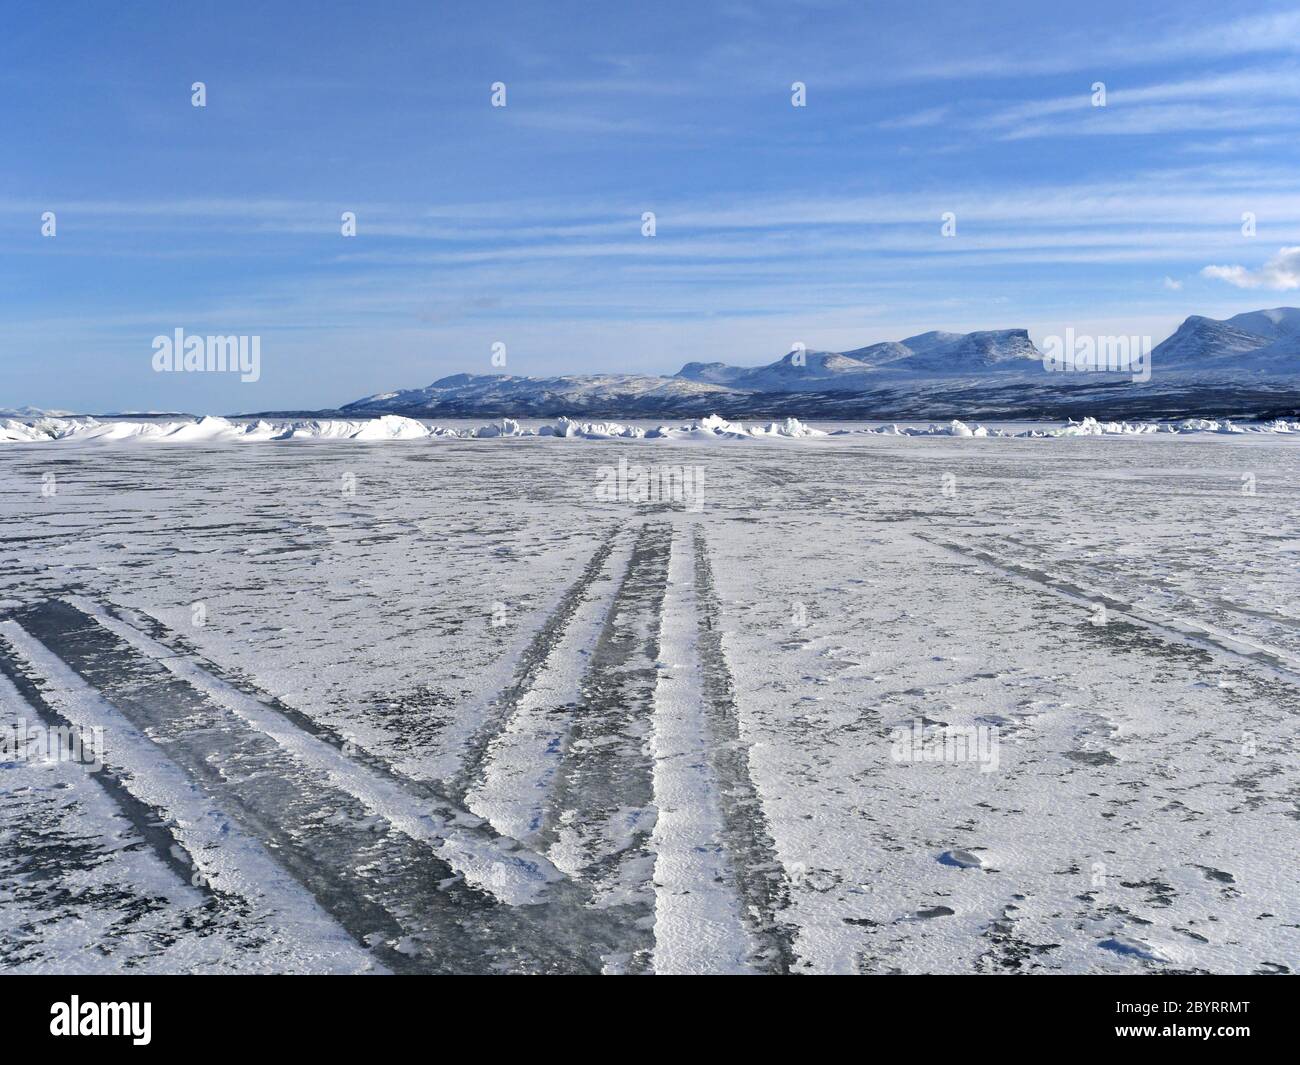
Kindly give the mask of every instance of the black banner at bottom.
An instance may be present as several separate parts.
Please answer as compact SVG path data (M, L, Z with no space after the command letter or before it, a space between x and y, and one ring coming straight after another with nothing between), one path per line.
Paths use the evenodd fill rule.
M709 986L662 980L632 988L620 981L566 983L451 981L434 977L8 976L0 984L5 994L5 1046L12 1053L25 1049L94 1053L110 1043L129 1052L178 1049L228 1052L251 1049L326 1050L338 1054L438 1030L470 1039L494 1036L564 1045L581 1025L585 1045L615 1049L637 1028L659 1029L662 1037L689 1023L692 1044L711 1029L730 1051L750 1039L766 1043L775 1035L838 1035L859 1041L917 1039L919 1048L1005 1047L1015 1042L1046 1040L1073 1048L1173 1042L1183 1052L1197 1042L1223 1054L1247 1043L1253 1053L1290 1044L1292 986L1285 978L1209 976L868 977L828 986L813 979Z

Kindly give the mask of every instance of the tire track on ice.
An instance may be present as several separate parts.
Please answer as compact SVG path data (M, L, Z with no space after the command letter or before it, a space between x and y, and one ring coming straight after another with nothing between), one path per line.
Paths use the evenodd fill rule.
M506 906L487 889L467 881L467 872L491 870L490 858L426 808L421 796L405 804L384 780L316 738L295 730L292 723L262 703L238 705L235 692L185 658L155 644L157 657L147 654L151 641L140 632L125 640L120 619L90 616L67 603L55 602L24 609L3 626L6 638L48 679L44 689L56 703L69 698L110 708L152 743L163 754L131 778L133 791L156 789L159 776L185 776L210 802L266 848L339 924L398 972L466 971L591 972L601 939L616 940L594 913L582 907L586 891L563 881L550 882L532 905ZM245 849L230 857L231 845L218 834L216 850L194 856L210 863L214 891L244 876ZM519 872L514 841L499 839L499 866ZM467 855L489 863L466 871Z
M102 764L100 768L87 773L106 794L120 813L166 867L185 883L190 883L197 863L166 823L161 811L132 794L119 773ZM25 720L24 710L30 711L44 728L77 730L79 726L55 708L43 695L32 672L5 639L0 639L0 703L14 702L13 712L18 713L20 722ZM194 886L211 898L213 894L206 881Z
M443 856L475 886L488 891L505 903L524 904L537 901L545 886L563 877L544 857L528 852L469 812L450 803L434 784L408 778L384 761L279 700L225 675L217 666L202 659L184 638L165 629L156 619L122 608L108 608L76 594L64 600L129 645L134 651L157 663L287 749L299 760L330 777L333 782L408 835L439 847Z
M1252 664L1292 684L1300 684L1300 663L1281 652L1223 634L1194 621L1162 617L1096 589L1087 589L1029 565L1004 559L982 548L953 542L927 533L911 532L912 536L926 544L987 567L1017 581L1083 607L1104 606L1106 610L1118 614L1172 642L1204 651L1223 653Z
M711 740L712 768L717 782L724 843L748 932L757 946L756 963L767 973L789 974L798 959L793 946L797 928L779 920L779 913L789 905L789 884L785 869L777 857L776 848L750 768L749 747L742 736L734 685L722 644L721 612L703 527L696 525L694 532L694 596L698 619L698 649L704 698L703 709Z
M706 717L699 656L699 622L695 592L695 551L688 527L679 525L674 534L661 631L661 670L656 690L652 750L657 814L651 845L654 852L655 922L654 972L659 973L754 973L755 945L748 934L736 886L712 761L713 736Z
M596 908L616 908L631 921L620 952L606 958L607 971L647 971L653 948L654 897L652 883L654 858L647 845L655 820L653 776L649 745L658 669L659 636L671 542L671 524L657 521L643 524L591 657L569 731L563 744L551 794L536 838L561 869L594 885Z
M512 714L502 731L490 742L476 780L467 794L468 809L487 818L497 830L527 843L542 829L548 798L580 697L588 660L606 622L631 555L632 543L621 539L608 564L585 589L581 600L561 638L551 648L544 667L539 670L531 686L517 701Z
M469 792L483 783L485 766L492 744L504 731L551 657L562 636L602 572L611 553L625 530L616 526L601 543L577 579L564 593L555 607L519 653L510 682L485 705L467 708L465 717L478 719L462 742L459 768L443 782L443 791L450 801L465 807Z
M60 720L81 729L103 729L103 769L91 774L102 783L107 776L118 783L110 792L133 825L142 811L153 819L142 830L156 852L165 845L171 853L159 853L164 863L185 884L201 889L214 904L231 912L237 919L259 924L269 919L282 936L341 959L361 954L355 942L273 858L267 848L232 825L228 816L161 752L148 736L128 721L77 673L13 620L0 621L0 646L4 646L7 665L36 696L31 702L49 705Z

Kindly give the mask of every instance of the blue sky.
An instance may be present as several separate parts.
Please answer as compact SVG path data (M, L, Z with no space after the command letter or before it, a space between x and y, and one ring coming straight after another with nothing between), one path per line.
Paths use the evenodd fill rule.
M1294 249L1300 231L1300 7L1268 4L994 3L407 3L31 4L11 7L0 43L0 406L235 411L322 407L459 372L492 372L492 344L505 343L509 373L673 372L688 359L767 363L795 344L841 350L925 330L1027 327L1035 338L1063 331L1167 335L1183 317L1300 303ZM152 338L180 327L189 333L261 335L262 378L152 372ZM357 213L357 237L341 236L341 212ZM193 82L206 83L207 107L191 106ZM491 85L506 83L506 107L491 107ZM45 211L56 213L57 236L40 235ZM791 106L793 82L806 84L806 107ZM956 214L956 236L940 235L945 211ZM645 211L656 214L656 236L641 235ZM1106 84L1106 107L1091 103L1096 81ZM1242 234L1242 213L1256 215L1255 236Z

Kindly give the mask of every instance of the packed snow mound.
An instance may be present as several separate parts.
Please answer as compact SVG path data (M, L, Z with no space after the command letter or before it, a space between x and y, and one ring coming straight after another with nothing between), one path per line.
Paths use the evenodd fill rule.
M414 439L430 435L428 429L415 419L394 415L385 415L365 424L352 438L361 440Z
M742 423L729 421L716 414L711 414L687 427L676 428L662 427L647 435L663 438L711 440L716 439L744 439L750 436L750 432Z
M1102 422L1090 416L1080 421L1069 420L1064 426L1050 429L1030 429L1018 432L997 428L991 429L978 425L972 428L956 419L947 425L931 424L928 428L900 427L896 424L866 429L838 430L829 435L836 436L868 435L986 437L1027 439L1090 436L1124 436L1154 434L1215 434L1219 435L1300 433L1300 421L1275 420L1271 422L1247 425L1235 423L1229 419L1186 419L1174 422Z
M955 419L946 425L930 424L928 428L900 427L896 424L874 428L846 430L838 430L830 435L839 436L867 435L924 436L985 437L991 436L1002 437L1029 435L1013 433L997 429L991 431L980 424L973 428Z
M568 438L608 439L615 438L643 438L648 434L644 429L615 422L599 422L585 423L577 422L567 417L561 417L552 426L543 426L536 431L538 436L554 436Z
M518 437L526 435L525 431L521 427L518 422L512 419L504 418L499 424L495 424L483 426L473 431L472 435L478 438L513 437Z
M787 418L782 422L772 422L766 429L756 428L750 430L756 435L776 436L790 438L796 438L829 435L824 431L809 427L795 418Z
M1248 426L1235 423L1230 419L1218 420L1214 419L1194 418L1168 423L1126 422L1100 422L1093 418L1086 418L1079 422L1070 421L1062 428L1029 435L1059 436L1085 436L1136 435L1155 433L1191 434L1196 433L1224 434L1271 433L1287 433L1300 432L1300 421L1290 423L1280 418L1271 422Z
M1300 434L1300 421L1276 420L1267 423L1239 424L1227 419L1190 418L1175 422L1105 422L1089 417L1054 428L1017 431L953 421L924 428L894 424L829 432L808 426L795 418L753 427L712 414L689 424L648 429L612 421L582 422L566 417L535 427L526 427L510 417L472 429L432 426L405 416L387 415L371 419L314 419L291 421L242 421L209 415L198 419L143 421L73 417L0 418L0 443L40 443L59 442L95 444L142 442L195 445L310 440L342 440L364 442L530 438L720 441L767 439L796 440L874 436L985 438L1042 438L1160 434L1187 435Z
M827 432L809 427L795 418L788 418L781 422L772 422L766 427L759 426L747 427L742 423L729 421L715 414L712 414L686 427L674 428L663 426L646 434L653 438L688 439L743 439L757 437L801 438L828 436Z

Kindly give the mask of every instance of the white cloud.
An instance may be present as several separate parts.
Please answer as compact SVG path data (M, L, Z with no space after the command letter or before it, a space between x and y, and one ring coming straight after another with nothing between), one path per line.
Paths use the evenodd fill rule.
M951 108L947 106L940 106L915 112L898 117L884 120L878 123L878 128L885 129L908 129L928 127L938 125L946 121L951 113Z
M1150 136L1164 133L1271 128L1294 128L1298 121L1295 107L1228 106L1197 103L1179 104L1171 103L1136 107L1079 108L1077 113L1048 121L1030 122L1005 132L1000 140L1019 140L1031 138L1090 135L1095 136Z
M1131 87L1122 82L1110 84L1107 107L1093 107L1089 85L1081 83L1078 91L1067 96L1030 100L992 111L972 123L975 128L1002 129L1007 139L1084 133L1101 134L1139 134L1200 129L1258 129L1265 125L1294 128L1298 121L1293 102L1300 100L1300 68L1292 64ZM1289 106L1268 106L1280 100Z
M1170 291L1180 291L1183 287L1183 282L1166 276L1163 282L1164 288Z
M1294 54L1300 51L1300 11L1293 10L1244 17L1229 22L1184 29L1156 23L1148 24L1144 32L1130 31L1107 40L1080 42L1088 47L1058 49L1053 55L1023 53L1010 56L1002 52L948 61L934 65L909 68L903 76L909 78L1021 77L1084 69L1092 70L1121 65L1143 66L1159 60L1169 61L1224 58L1265 54Z
M1240 265L1225 266L1211 265L1204 267L1201 272L1202 276L1224 281L1239 288L1252 289L1290 290L1300 288L1300 246L1284 247L1255 272Z

